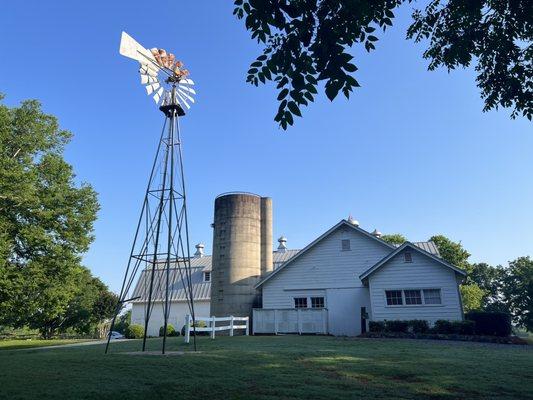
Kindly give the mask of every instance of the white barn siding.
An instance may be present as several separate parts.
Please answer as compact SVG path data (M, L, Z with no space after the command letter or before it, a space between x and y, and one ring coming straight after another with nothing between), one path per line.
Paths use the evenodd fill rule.
M185 323L185 316L190 313L187 303L182 301L177 302L171 302L169 318L168 323L172 325L179 332ZM163 303L160 302L156 302L153 308L148 327L148 336L159 336L159 328L164 325L163 307ZM132 324L138 324L144 327L145 311L145 303L133 303L131 321ZM195 301L195 315L201 317L209 316L210 310L210 301Z
M327 289L328 315L328 329L330 334L337 336L356 336L361 334L361 307L366 307L366 311L370 314L370 304L368 288L360 287L361 288L341 289Z
M294 308L294 297L325 296L325 306L328 310L328 324L330 333L341 335L356 335L360 333L360 307L365 306L370 313L368 288L364 287L359 278L361 274L392 251L389 247L348 227L340 227L290 263L269 280L262 285L263 309L281 309ZM350 239L350 251L341 251L341 243L343 239Z
M416 251L411 251L413 263L404 263L403 251L399 253L371 275L369 277L370 296L372 312L372 320L402 320L421 319L433 322L440 319L449 320L462 320L461 305L456 274L453 270L442 265L436 261ZM431 289L429 288L441 289L442 305L419 305L387 306L386 302L385 291L392 289Z

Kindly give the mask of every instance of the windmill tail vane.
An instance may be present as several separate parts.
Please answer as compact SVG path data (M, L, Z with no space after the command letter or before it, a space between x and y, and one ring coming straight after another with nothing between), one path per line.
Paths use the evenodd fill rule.
M162 106L176 104L185 109L189 109L191 104L194 103L194 96L196 92L193 87L194 83L189 77L189 72L181 61L176 59L175 55L160 48L153 48L149 50L145 48L129 35L125 31L122 34L119 53L122 55L140 62L140 67L139 71L141 78L141 84L144 85L148 95L154 99L155 103Z

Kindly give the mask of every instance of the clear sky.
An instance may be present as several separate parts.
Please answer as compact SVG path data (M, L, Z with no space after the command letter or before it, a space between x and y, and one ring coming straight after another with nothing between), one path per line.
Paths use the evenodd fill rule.
M411 10L408 4L401 9L393 29L381 36L374 53L354 51L358 80L362 86L349 101L340 97L331 104L324 96L296 120L296 126L284 133L272 120L277 106L273 85L256 88L244 83L249 64L260 52L241 22L232 16L232 1L83 1L5 1L0 14L0 91L6 94L5 104L14 105L27 98L41 99L45 111L58 116L61 126L75 135L65 154L68 161L73 164L79 180L91 183L99 194L101 209L95 227L96 239L83 262L113 289L119 290L163 117L139 83L136 63L117 54L121 30L125 30L147 47L161 47L173 52L186 63L197 86L197 102L182 122L192 243L205 241L207 253L211 252L213 205L216 194L233 190L254 192L274 198L274 235L287 235L289 248L301 248L350 213L369 231L377 228L385 233L402 233L415 242L439 233L461 242L472 254L472 260L499 264L523 255L533 255L533 125L525 119L511 120L509 109L484 113L473 70L427 72L427 62L421 58L423 47L404 40Z

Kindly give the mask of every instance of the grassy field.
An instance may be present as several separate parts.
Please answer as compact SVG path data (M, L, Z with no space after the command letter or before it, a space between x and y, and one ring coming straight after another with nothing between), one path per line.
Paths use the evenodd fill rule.
M110 354L103 356L103 345L96 345L57 349L17 351L0 351L0 398L15 399L180 399L416 399L424 398L439 399L463 398L474 399L533 399L533 346L494 345L459 342L400 340L356 339L303 336L278 336L274 337L221 337L213 341L204 337L198 339L200 353L190 353L191 347L183 344L181 338L170 338L169 350L188 352L181 355L133 355L125 353L139 350L141 341L115 343ZM149 350L157 350L160 345L159 339L150 339Z
M0 351L5 350L21 349L26 348L44 347L61 345L65 344L69 344L89 341L86 339L53 339L49 340L35 339L29 339L25 340L17 339L15 340L0 340Z

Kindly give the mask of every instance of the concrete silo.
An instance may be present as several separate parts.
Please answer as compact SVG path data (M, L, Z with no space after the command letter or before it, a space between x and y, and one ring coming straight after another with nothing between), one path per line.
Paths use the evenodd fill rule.
M254 286L265 274L273 270L272 257L272 199L248 193L230 193L221 195L215 199L211 291L211 315L220 316L248 316L258 296Z

